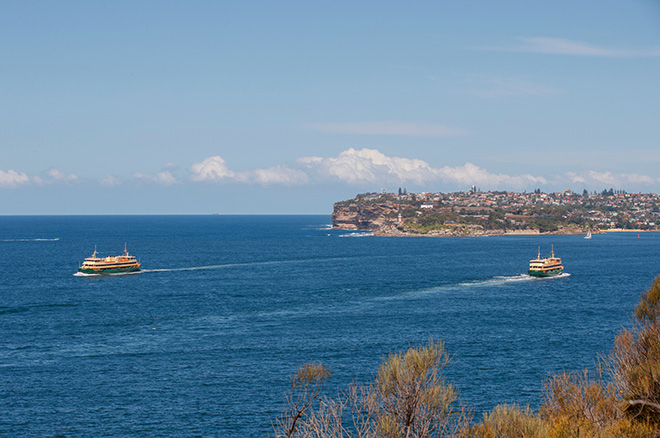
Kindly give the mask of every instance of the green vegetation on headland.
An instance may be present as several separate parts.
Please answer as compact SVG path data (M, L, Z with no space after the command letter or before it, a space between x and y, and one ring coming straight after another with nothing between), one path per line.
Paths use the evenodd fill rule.
M332 218L333 228L367 230L386 235L492 235L512 233L543 233L568 234L597 233L612 229L624 230L655 231L660 230L660 194L632 194L621 191L605 190L600 193L574 193L570 191L546 194L538 190L530 193L498 192L481 192L476 189L468 192L444 193L408 193L400 189L398 193L371 193L359 194L353 199L335 203Z
M621 331L616 337L613 349L607 357L601 358L597 369L563 373L551 377L544 385L539 412L533 412L530 408L504 404L496 407L479 421L473 421L469 408L460 402L458 390L444 379L443 370L449 361L443 343L430 340L428 344L390 355L383 361L372 384L353 384L334 397L326 396L322 388L332 372L320 363L306 363L292 375L291 386L286 398L286 409L274 423L275 437L358 438L432 438L436 437L477 438L641 438L660 437L660 276L658 276L636 307L632 327Z

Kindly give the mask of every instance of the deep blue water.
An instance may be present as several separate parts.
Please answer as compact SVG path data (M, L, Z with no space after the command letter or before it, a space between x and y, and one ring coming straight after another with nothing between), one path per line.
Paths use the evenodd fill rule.
M329 216L84 216L80 217L0 217L0 436L33 436L168 436L264 437L272 430L271 422L281 410L290 374L305 360L321 361L335 371L329 383L332 392L352 381L369 382L385 354L435 339L443 339L453 359L445 374L478 415L504 401L538 406L544 380L554 372L592 367L600 354L607 354L620 327L628 325L634 306L660 269L660 234L600 234L587 241L580 236L529 236L477 238L407 238L357 237L348 232L328 230ZM100 255L121 254L124 245L143 262L143 273L103 277L74 277L79 263L97 247ZM552 243L570 275L547 280L530 279L524 275L539 246L547 254Z

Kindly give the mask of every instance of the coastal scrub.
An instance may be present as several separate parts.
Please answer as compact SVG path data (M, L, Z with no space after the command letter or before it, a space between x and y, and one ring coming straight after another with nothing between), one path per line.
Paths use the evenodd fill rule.
M335 398L322 395L323 384L330 375L330 370L319 364L306 364L293 375L291 389L287 397L287 409L274 425L275 437L358 438L439 438L443 437L474 438L660 438L660 275L642 296L635 310L632 327L623 329L616 338L612 353L601 359L595 370L561 373L550 377L544 385L541 407L535 413L527 406L500 404L478 421L472 421L469 410L460 400L458 390L444 379L443 370L450 361L442 342L429 340L428 344L411 347L404 353L392 353L383 361L373 382L368 384L352 384Z

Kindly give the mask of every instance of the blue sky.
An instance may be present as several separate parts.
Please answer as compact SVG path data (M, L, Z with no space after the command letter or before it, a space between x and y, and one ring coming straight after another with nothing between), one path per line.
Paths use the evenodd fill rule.
M484 190L542 191L624 189L630 192L660 192L660 1L572 1L540 2L507 1L331 2L3 1L0 5L0 214L82 214L331 213L333 203L367 191L457 191L476 185Z

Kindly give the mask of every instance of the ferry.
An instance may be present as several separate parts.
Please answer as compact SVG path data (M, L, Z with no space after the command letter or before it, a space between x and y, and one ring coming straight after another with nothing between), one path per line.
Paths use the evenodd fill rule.
M541 258L540 251L540 246L539 248L537 258L530 260L528 275L535 277L547 277L559 275L563 272L563 266L560 258L555 257L554 252L554 248L552 248L551 256L548 258Z
M103 258L97 257L96 246L93 255L85 259L80 267L79 265L78 272L85 274L110 274L125 273L139 271L141 265L134 256L129 255L125 243L124 254L119 256L108 256Z

